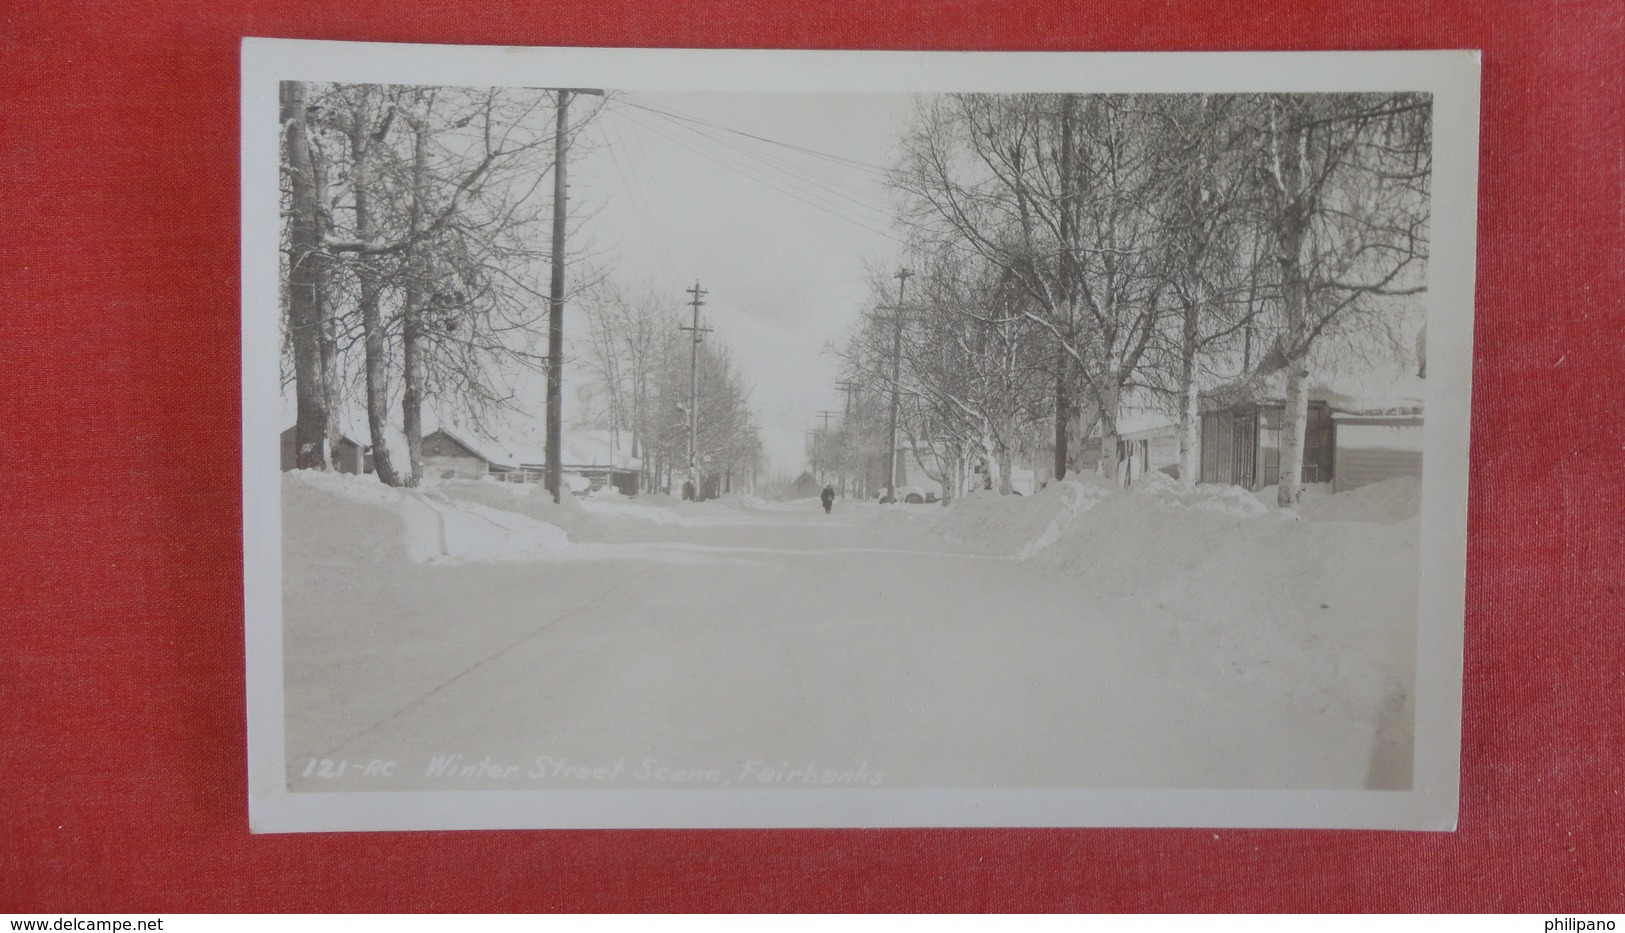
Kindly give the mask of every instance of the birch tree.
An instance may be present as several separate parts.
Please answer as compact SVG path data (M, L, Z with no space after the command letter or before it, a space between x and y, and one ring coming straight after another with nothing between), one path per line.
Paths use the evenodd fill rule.
M321 350L322 306L327 286L320 246L319 210L322 194L308 127L309 95L304 82L284 82L280 89L284 177L286 184L285 224L287 325L294 362L294 381L296 405L295 464L298 469L321 469L327 466L329 414L324 388L326 379Z
M1231 96L1179 95L1145 100L1143 106L1155 138L1152 195L1170 311L1142 374L1147 387L1165 397L1178 425L1180 480L1194 486L1200 474L1200 396L1205 383L1210 385L1222 368L1210 358L1226 356L1244 330L1251 327L1263 303L1259 274L1261 239L1250 223L1247 148L1252 143L1247 126L1237 119L1237 99Z
M1312 352L1327 334L1368 325L1385 312L1384 299L1417 294L1425 289L1431 142L1431 98L1418 94L1273 95L1248 101L1258 131L1255 166L1260 223L1270 243L1279 302L1279 334L1272 352L1286 371L1286 412L1282 426L1278 502L1282 508L1296 508L1300 495Z

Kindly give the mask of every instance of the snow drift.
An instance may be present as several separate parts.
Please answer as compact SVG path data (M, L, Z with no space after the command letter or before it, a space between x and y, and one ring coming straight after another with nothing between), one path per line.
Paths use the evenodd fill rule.
M354 547L367 542L381 559L403 559L412 563L523 560L571 545L569 537L557 524L518 511L481 504L466 497L454 498L437 487L408 490L386 486L370 475L335 474L319 471L293 471L283 475L284 509L291 514L325 514L330 517L321 527L328 535L336 531ZM322 538L307 541L299 535L309 529L302 522L298 529L286 529L285 543L319 545ZM553 518L566 512L547 499Z
M1419 573L1419 487L1413 479L1398 479L1342 494L1309 497L1298 516L1277 510L1240 487L1185 487L1153 473L1125 491L1094 477L1054 484L1031 497L978 494L954 502L935 519L934 534L991 553L1037 563L1073 578L1099 597L1150 604L1166 616L1170 636L1186 643L1207 645L1239 677L1274 681L1279 690L1319 713L1335 715L1352 726L1373 729L1394 756L1373 766L1390 772L1372 777L1376 786L1408 786L1411 702Z

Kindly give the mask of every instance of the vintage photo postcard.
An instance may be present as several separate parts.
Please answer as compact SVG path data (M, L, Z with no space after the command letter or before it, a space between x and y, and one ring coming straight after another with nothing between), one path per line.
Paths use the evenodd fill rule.
M466 828L1036 826L1340 827L1451 830L1458 796L1479 67L1475 52L1260 54L970 54L433 47L247 39L243 46L243 465L251 823L258 832Z

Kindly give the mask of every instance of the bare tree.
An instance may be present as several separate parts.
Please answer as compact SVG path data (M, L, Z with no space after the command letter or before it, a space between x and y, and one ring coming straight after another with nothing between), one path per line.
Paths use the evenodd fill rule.
M675 312L650 288L631 295L611 282L601 282L584 297L588 316L589 355L587 362L595 378L595 391L602 393L605 402L602 423L617 435L627 433L631 455L645 461L651 389L666 344L670 341L675 325ZM646 463L646 479L653 478Z
M1273 248L1274 271L1279 295L1279 333L1272 353L1286 372L1286 416L1282 424L1279 505L1294 509L1299 501L1312 352L1325 335L1360 326L1388 310L1382 299L1417 294L1425 289L1431 138L1431 98L1417 94L1341 95L1273 95L1248 101L1259 131L1255 169L1259 193L1259 220Z
M895 392L901 401L899 425L918 464L947 491L962 492L968 467L981 464L993 489L1009 493L1013 462L1020 453L1036 449L1049 408L1047 356L1050 334L1034 325L1019 309L1029 298L1000 268L981 261L964 262L946 250L933 257L918 256L913 264L920 268L916 297L901 309L884 304L887 284L879 276L873 281L876 305L840 350L847 382L877 396Z
M628 343L620 343L618 370L621 374L623 396L635 402L636 382L642 381L645 400L638 444L645 460L651 459L655 486L669 490L673 467L688 464L691 339L678 330L679 319L662 311L658 303L644 303L630 316L644 362L636 363L642 378L628 383L633 367ZM694 381L698 391L694 448L700 486L693 491L699 496L713 482L719 492L730 490L734 474L748 471L761 460L761 443L747 388L725 345L710 333L693 354L698 366Z
M1107 470L1114 468L1116 427L1124 391L1156 334L1163 281L1149 270L1157 247L1147 203L1154 149L1143 130L1147 119L1129 96L951 95L922 108L893 181L908 200L903 219L915 237L970 253L995 266L1028 296L1018 314L1048 332L1057 350L1055 412L1063 424L1075 409L1067 387L1076 379L1105 430ZM1057 430L1058 466L1064 464L1065 430Z
M432 398L440 412L454 412L477 424L495 408L511 405L520 374L542 368L545 357L536 347L545 330L545 292L535 271L544 254L535 231L548 209L543 182L552 163L535 155L551 146L551 122L533 117L550 99L543 91L320 84L307 89L306 147L317 184L314 253L326 273L315 304L319 321L318 374L326 379L321 415L333 425L343 372L358 372L378 477L389 484L413 484L421 475L422 409ZM406 437L409 463L403 472L389 454L389 406L397 388L401 398L401 427ZM295 346L296 373L304 367L305 347ZM284 146L292 177L295 153ZM302 423L318 424L314 414L301 413ZM346 354L359 350L359 368ZM288 226L300 226L290 209Z
M1201 389L1216 380L1222 358L1253 323L1264 303L1259 274L1262 241L1251 222L1248 165L1249 129L1236 119L1237 99L1230 96L1172 95L1146 99L1139 106L1152 119L1146 128L1156 141L1154 180L1150 193L1162 248L1160 273L1169 285L1163 292L1171 307L1145 361L1141 376L1145 386L1164 398L1178 425L1180 480L1194 486L1200 475L1199 433Z
M319 210L322 193L307 124L309 107L308 89L303 82L284 82L280 89L284 177L287 183L286 222L286 277L287 324L294 361L295 391L297 411L295 433L296 466L301 469L325 469L328 446L329 409L325 402L323 357L321 351L322 307L326 286L320 243Z

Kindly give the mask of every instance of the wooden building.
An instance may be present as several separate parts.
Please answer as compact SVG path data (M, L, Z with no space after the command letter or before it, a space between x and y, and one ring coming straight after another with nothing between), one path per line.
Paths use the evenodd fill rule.
M1202 413L1200 437L1201 472L1198 482L1235 485L1252 490L1278 484L1280 471L1280 438L1286 405L1280 401L1262 401L1213 408ZM1311 398L1305 429L1303 469L1300 480L1305 483L1328 483L1333 481L1335 473L1336 427L1331 406L1327 400Z
M1333 412L1336 445L1333 484L1334 492L1342 492L1399 477L1422 477L1422 418L1420 410L1389 409L1383 410L1366 409L1361 411Z
M1179 448L1178 425L1165 419L1149 418L1126 419L1120 426L1118 446L1119 480L1124 486L1131 485L1136 477L1152 472L1161 472L1177 477L1179 464Z
M818 496L821 492L822 487L810 471L804 471L793 482L792 487L797 498L810 498Z
M478 479L491 474L508 474L514 471L513 465L494 463L473 443L441 427L422 439L423 474L426 480L445 479Z
M426 479L478 479L488 477L505 482L546 483L545 452L538 446L519 435L497 439L442 428L423 438L424 475ZM567 431L563 436L561 472L567 488L583 494L610 486L630 497L639 493L639 460L621 453L605 431L579 430Z
M640 489L641 461L626 450L626 439L618 432L577 427L565 432L561 439L561 472L567 476L577 476L587 481L587 492L594 492L611 486L625 496L638 496ZM521 464L523 470L546 470L540 462Z
M334 445L332 453L332 463L337 472L355 474L369 473L373 472L369 447L364 447L342 433ZM290 426L280 434L280 463L282 471L290 471L297 468L297 455L296 426Z
M1117 421L1118 435L1116 453L1117 472L1116 478L1120 485L1130 486L1136 478L1150 472L1160 472L1177 477L1179 460L1179 425L1165 414L1152 408L1125 406ZM1104 448L1100 425L1096 423L1088 438L1077 447L1077 462L1083 465L1085 470L1103 468L1107 452ZM1050 471L1046 468L1044 472L1046 479Z
M639 472L636 468L604 464L582 463L563 463L560 471L567 477L580 477L586 481L586 491L593 492L612 486L624 496L637 496L639 491ZM520 469L538 477L533 480L528 478L524 481L545 482L545 464L523 464Z
M1354 408L1350 411L1327 400L1311 400L1308 413L1302 483L1331 483L1334 492L1342 492L1401 476L1421 477L1423 416L1419 406L1395 409ZM1231 484L1254 490L1279 483L1279 437L1284 405L1263 404L1208 411L1202 415L1200 482Z

